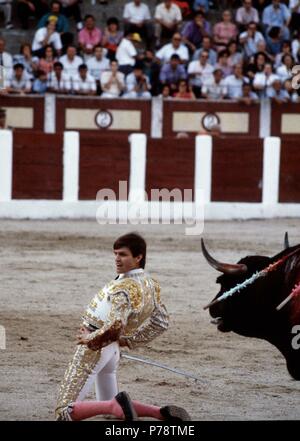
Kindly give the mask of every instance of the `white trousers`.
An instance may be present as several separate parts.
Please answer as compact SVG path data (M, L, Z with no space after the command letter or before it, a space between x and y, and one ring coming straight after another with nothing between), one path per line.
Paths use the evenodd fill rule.
M76 401L82 401L90 391L95 382L96 398L97 400L102 401L111 400L118 392L117 371L120 355L119 343L114 342L102 349L100 359L93 369L77 398Z

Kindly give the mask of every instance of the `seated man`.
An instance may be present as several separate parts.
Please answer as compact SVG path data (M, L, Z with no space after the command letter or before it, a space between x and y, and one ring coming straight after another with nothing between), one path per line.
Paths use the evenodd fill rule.
M248 105L250 105L259 101L258 95L254 92L253 92L250 84L248 83L244 83L242 87L242 95L239 99L238 97L238 102Z
M126 77L126 92L123 97L126 98L151 98L151 94L150 92L151 86L148 78L143 72L143 67L142 63L137 63L134 67L133 72Z
M96 95L96 89L97 91L96 82L93 76L92 76L88 73L88 69L86 64L81 64L78 69L78 74L74 77L73 84L73 91L78 95L84 95L91 96Z
M59 93L63 94L66 93L70 93L72 89L71 82L69 76L64 72L63 71L63 65L61 62L57 61L58 62L55 62L53 67L53 71L49 73L48 78L47 90L50 92L55 93Z
M84 21L84 26L81 30L78 35L78 39L79 47L82 52L83 57L86 62L92 55L94 47L97 45L100 45L102 38L102 32L100 28L96 27L95 22L95 17L89 14L85 16Z
M114 60L110 62L110 70L105 71L101 73L100 82L101 87L103 94L102 92L101 98L115 98L119 97L125 88L125 79L124 81L125 76L123 73L118 71L118 62Z
M151 48L153 44L153 26L151 22L151 16L149 8L146 4L141 2L141 0L133 0L132 2L125 4L123 15L125 25L124 27L125 33L137 33L141 36L142 40L146 42L147 48Z
M171 56L170 62L164 64L160 71L159 77L161 85L169 85L171 94L176 91L179 80L187 78L187 74L184 66L180 62L180 58L176 53Z
M12 77L8 80L7 80L5 85L7 89L8 93L14 94L18 94L23 95L31 92L31 88L32 88L31 82L24 68L23 64L19 63L18 63L14 65Z
M157 45L159 46L163 44L168 42L172 37L174 33L178 31L180 23L182 22L182 14L180 8L170 0L166 0L156 6L154 15L155 21L155 35L157 39Z

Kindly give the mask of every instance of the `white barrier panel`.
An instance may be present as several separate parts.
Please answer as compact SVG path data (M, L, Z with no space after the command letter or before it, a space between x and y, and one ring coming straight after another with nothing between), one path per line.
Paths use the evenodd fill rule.
M67 131L64 134L63 157L63 200L67 202L76 201L78 200L79 182L79 138L79 132Z
M195 153L195 181L194 185L195 191L195 203L203 203L203 197L205 204L211 202L211 187L212 165L212 136L204 135L198 135L195 139L196 144L195 145L196 152Z
M12 197L12 183L13 161L13 140L12 131L8 130L0 130L0 201L10 201Z
M281 142L280 138L276 137L267 137L264 141L263 168L263 182L262 197L262 201L264 205L273 206L278 203L279 197L279 187L280 165L280 156Z
M131 202L144 200L145 185L146 171L146 152L147 138L145 134L133 134L129 136L130 148L130 171L129 194L129 201Z

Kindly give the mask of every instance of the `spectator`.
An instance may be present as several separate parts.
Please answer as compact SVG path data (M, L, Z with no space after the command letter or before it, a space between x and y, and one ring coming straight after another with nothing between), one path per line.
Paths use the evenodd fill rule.
M110 60L115 59L116 53L117 48L121 41L123 37L123 33L119 28L119 22L117 18L113 17L112 17L107 20L106 25L107 25L104 31L104 36L103 34L102 42L103 46L108 50L108 52L107 56Z
M41 94L45 94L47 90L48 83L47 82L47 73L42 70L38 70L36 76L37 74L37 78L34 80L32 88L32 92L34 93Z
M78 69L78 73L75 77L73 83L73 91L78 95L82 95L91 96L96 95L96 89L97 91L96 82L93 76L91 76L88 72L88 68L86 64L81 64Z
M292 54L294 58L296 61L300 61L299 53L300 45L300 32L299 30L294 39L293 39L291 44L292 46Z
M215 66L215 68L221 69L222 72L224 77L225 78L232 73L232 68L229 64L229 53L227 49L220 51L218 54L218 61Z
M198 61L191 61L188 66L188 73L191 87L194 93L197 98L200 98L201 94L201 89L203 82L211 78L213 73L214 69L208 62L209 55L207 51L202 51Z
M117 49L116 54L116 59L119 65L119 70L126 75L132 72L135 64L138 53L136 48L138 44L142 42L140 35L137 33L132 33L134 34L129 34L124 37L121 42Z
M237 9L236 16L236 23L238 24L240 31L243 31L248 27L249 23L254 23L258 24L259 22L259 17L257 9L255 9L252 5L252 0L243 0L243 6Z
M261 52L265 54L266 58L270 60L273 63L275 60L275 56L268 52L266 42L265 40L259 40L257 43L257 52Z
M28 29L29 25L29 17L33 15L39 19L49 11L49 7L46 0L18 0L17 5L17 13L20 21L22 29Z
M253 82L253 86L254 90L258 92L260 98L263 98L267 96L271 89L272 85L275 80L279 79L279 77L273 73L272 63L266 63L263 72L259 73L259 72L255 74Z
M68 75L69 79L73 80L76 76L78 72L78 69L81 64L83 64L83 60L80 56L76 55L76 50L75 46L69 46L67 49L66 54L60 57L59 61L62 63L64 71L65 74Z
M0 0L0 11L1 9L4 13L5 25L5 29L7 29L8 30L13 28L13 26L11 22L12 12L12 0Z
M95 19L93 15L86 15L84 19L84 25L83 29L79 32L78 37L79 48L83 53L83 57L85 60L92 56L93 50L96 45L100 45L102 38L102 32L100 28L96 27L95 23Z
M61 53L62 45L61 39L59 34L56 30L56 18L50 18L46 27L41 28L36 31L33 41L32 46L32 50L33 54L40 57L44 54L45 46L52 45L56 51L58 55Z
M2 66L5 68L6 76L8 79L10 78L12 74L13 58L11 54L5 51L5 47L6 43L4 39L5 38L0 37L0 66Z
M289 9L292 15L291 16L290 28L292 33L295 31L298 31L300 27L300 0L289 0Z
M286 54L292 55L292 52L291 43L289 40L285 40L282 44L282 48L280 53L276 55L275 60L274 66L275 68L279 67L282 63L282 57Z
M134 0L131 2L126 4L124 8L123 17L125 24L125 28L124 26L125 33L137 33L141 36L142 40L146 41L147 48L150 48L153 43L153 27L151 21L151 17L149 8L146 4L141 2L141 0Z
M121 72L118 71L118 62L113 60L110 63L110 71L106 71L102 73L100 78L101 88L103 92L100 98L115 98L119 97L124 90L125 86L125 80L124 82L125 75Z
M29 78L32 80L36 71L38 67L39 62L39 58L35 56L33 58L32 54L31 45L30 43L23 43L20 48L20 54L14 55L13 60L13 64L19 63L23 64L24 68L27 73Z
M193 5L193 9L194 11L199 12L199 11L205 13L209 12L209 0L194 0Z
M210 25L205 19L203 12L197 12L192 20L188 21L185 25L181 33L183 38L183 41L187 46L192 54L200 45L204 36L209 36L211 32Z
M217 62L217 54L215 50L213 49L212 48L212 42L211 37L207 36L204 36L202 42L202 47L195 52L192 59L194 60L198 60L201 53L204 50L208 51L209 55L209 62L213 67Z
M182 43L182 38L179 32L174 33L174 34L172 38L172 42L165 45L159 50L156 54L157 59L159 59L161 63L165 63L169 61L170 61L171 56L175 53L176 54L180 57L182 63L186 63L189 59L189 55L187 47Z
M150 92L151 86L148 78L143 72L142 63L137 63L134 67L133 72L129 74L126 78L126 93L124 94L124 98L151 98L151 94Z
M237 37L237 29L236 25L232 21L232 15L229 10L225 10L222 15L223 21L216 23L213 29L213 33L215 45L217 46L217 50L219 51L223 49L228 45L229 41Z
M172 0L173 4L177 5L179 8L180 9L183 20L184 21L188 20L191 17L192 13L191 9L190 8L190 3L189 5L190 0L184 1L186 0Z
M238 50L238 46L235 40L233 40L229 42L228 47L228 51L229 55L228 60L228 64L231 68L238 63L242 63L243 61L243 56Z
M283 35L281 31L280 27L274 26L268 32L266 36L267 50L275 57L273 57L275 60L276 55L280 53L282 49L283 39Z
M159 78L162 85L168 84L172 94L177 90L177 85L180 79L187 79L187 74L184 66L180 64L180 58L177 54L173 54L171 57L169 62L164 64L161 69Z
M161 93L159 96L159 98L166 99L172 99L170 86L168 84L164 84L166 85L163 85Z
M237 100L241 103L248 105L254 104L254 103L258 102L258 95L254 92L252 91L251 86L249 83L244 83L242 86L242 96Z
M178 27L182 21L182 16L180 8L176 5L170 0L166 0L156 6L154 15L155 21L155 33L157 40L157 46L162 45L171 39L174 33L178 31Z
M201 91L202 97L209 100L220 100L224 98L227 94L227 89L223 78L223 74L222 70L217 68L213 70L213 75L203 81L203 85Z
M257 31L257 26L255 22L250 22L247 26L247 30L241 33L239 37L239 40L243 48L245 55L249 58L253 55L258 51L258 42L260 41L264 41L264 38L261 32Z
M80 6L79 7L80 0L59 0L62 5L62 14L69 18L70 17L74 17L76 24L77 30L80 31L83 27Z
M53 64L53 70L48 76L48 84L47 90L53 93L69 93L71 90L71 82L68 75L64 72L63 71L63 65L61 62L58 61Z
M51 3L50 7L50 11L43 15L39 21L37 26L37 30L41 28L46 27L50 17L56 17L56 30L62 37L62 34L68 32L69 30L69 22L67 18L61 12L61 3L57 0L53 0Z
M180 80L178 87L178 92L174 94L174 98L179 99L190 99L195 100L196 98L189 85L187 81L188 80Z
M53 69L54 62L56 61L54 54L53 47L50 45L49 45L45 47L45 52L44 57L43 57L39 60L38 67L38 68L40 72L42 71L46 73L47 76Z
M283 84L283 89L286 90L289 95L289 100L292 102L296 103L300 102L299 96L298 94L293 87L291 78L287 80L285 80Z
M291 19L291 14L286 5L280 2L280 0L272 0L272 4L264 8L262 18L263 25L265 26L265 32L267 36L273 27L278 27L281 31L281 37L288 40L290 35L288 27Z
M247 83L249 82L248 78L244 77L243 74L243 67L241 63L240 63L235 66L234 67L234 71L232 75L230 75L226 78L225 79L224 83L227 88L227 92L228 98L233 99L237 99L242 97L242 87L245 82Z
M101 74L106 70L109 70L110 66L110 64L109 59L104 56L104 50L100 45L96 45L94 48L94 56L92 57L87 61L87 65L89 73L93 76L96 81L100 81Z
M261 73L264 71L264 67L266 63L266 62L270 62L270 61L263 52L257 52L251 59L249 64L247 66L246 71L246 75L250 78L251 82L254 78L256 73Z
M282 64L276 69L276 73L279 77L282 83L286 80L292 78L293 74L292 73L292 68L294 64L294 62L293 58L290 54L286 54L282 56Z
M23 65L20 63L18 63L14 65L13 69L13 73L11 79L8 79L6 85L8 93L24 95L25 94L30 93L31 89L31 82L25 70Z
M155 57L153 52L149 50L147 50L144 57L143 62L144 66L143 70L145 75L149 78L151 86L151 90L152 96L156 96L160 93L161 87L159 78L160 70L160 66Z
M280 79L274 79L271 85L271 87L268 87L267 93L267 97L272 99L274 101L279 104L284 103L286 103L290 101L290 96L288 92L284 89L283 90L282 85Z

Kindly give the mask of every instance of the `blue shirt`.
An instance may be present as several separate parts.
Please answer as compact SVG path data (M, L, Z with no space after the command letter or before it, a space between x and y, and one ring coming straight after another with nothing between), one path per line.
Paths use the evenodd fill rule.
M286 5L280 3L278 9L275 9L272 4L264 8L263 13L262 19L263 23L264 24L270 27L276 27L274 26L280 27L285 26L285 22L290 18L291 14L289 10Z
M159 78L162 83L171 83L173 84L178 82L179 80L187 78L187 74L185 69L184 66L179 64L175 70L172 69L170 63L167 63L162 66L160 73Z

